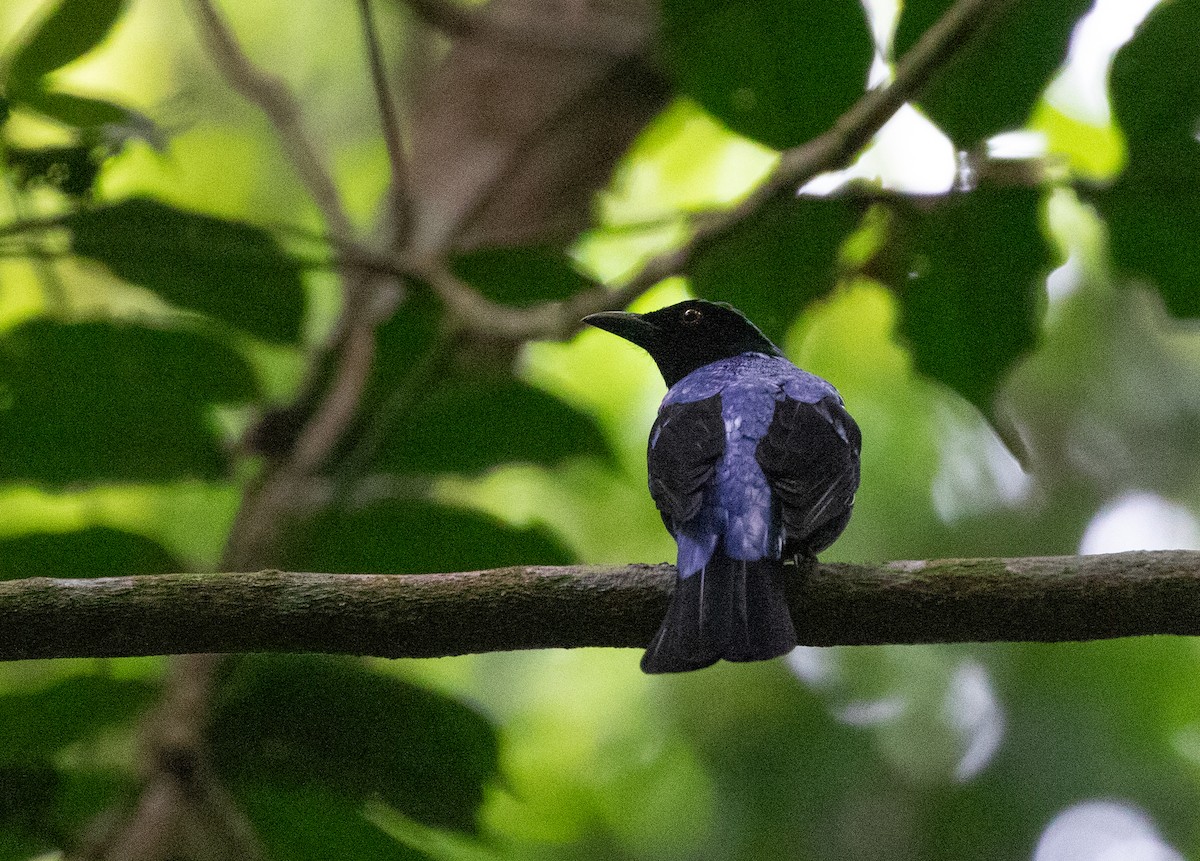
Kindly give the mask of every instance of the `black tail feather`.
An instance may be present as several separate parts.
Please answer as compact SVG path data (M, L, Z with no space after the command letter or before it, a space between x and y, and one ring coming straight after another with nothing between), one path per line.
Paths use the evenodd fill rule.
M647 673L681 672L706 667L723 658L732 661L752 661L773 658L786 653L796 646L796 636L784 593L782 563L772 560L744 561L728 559L719 548L708 565L688 578L678 578L663 622L642 658L641 669Z

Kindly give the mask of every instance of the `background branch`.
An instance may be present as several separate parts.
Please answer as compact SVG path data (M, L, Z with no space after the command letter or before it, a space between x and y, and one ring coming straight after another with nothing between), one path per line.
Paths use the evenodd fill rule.
M610 295L607 307L624 307L658 282L685 270L699 252L756 213L769 201L782 194L791 194L814 178L829 171L843 168L905 103L917 96L938 70L989 23L999 17L1016 0L959 0L898 62L892 83L869 91L843 114L832 129L811 141L783 152L775 170L743 200L720 216L699 221L690 239L679 247L652 258L616 292Z
M868 91L839 119L832 129L811 141L783 152L776 168L763 182L720 218L713 218L701 223L686 243L649 261L616 294L626 304L663 279L684 270L698 252L751 216L769 201L781 194L790 194L821 174L844 167L906 102L917 95L940 65L977 32L988 18L995 15L994 7L1007 5L986 0L961 0L935 26L930 28L898 65L895 77L890 85Z
M353 229L331 175L323 164L319 151L304 127L302 110L294 95L280 79L257 68L242 50L235 36L210 0L193 0L205 47L231 87L264 112L274 128L289 159L326 220L331 232L344 239L352 237Z
M175 575L68 580L37 578L0 582L0 659L139 655L217 651L329 652L390 657L428 657L516 649L645 645L660 621L675 573L670 565L517 567L478 572L419 575L341 575L266 571L245 574ZM800 642L813 645L998 641L1072 641L1155 634L1200 635L1200 552L1160 551L1075 557L947 560L873 565L823 564L789 580L789 596Z
M694 233L680 246L652 258L615 291L599 285L568 300L519 309L501 307L454 278L443 266L392 260L392 271L416 272L451 306L459 323L468 330L518 340L567 338L579 329L581 317L598 311L624 307L663 279L685 271L698 253L752 216L776 196L789 195L820 174L844 167L906 102L916 97L941 67L982 30L1014 4L1015 0L959 0L899 61L891 84L868 91L849 108L828 132L803 145L784 151L774 171L733 208L696 220ZM365 248L347 256L368 261L373 255ZM425 15L424 8L440 9L443 4L422 2L413 5Z
M238 858L254 861L263 854L252 828L213 772L205 737L215 676L222 660L220 645L210 649L167 649L165 653L180 655L171 666L162 700L142 724L142 747L147 760L141 794L130 815L107 838L102 854L106 861L152 861L164 857ZM225 566L239 568L270 564L280 530L297 503L298 491L323 464L355 417L374 355L374 328L381 312L378 279L357 271L342 276L342 317L324 346L310 354L308 379L298 400L316 404L292 440L246 491L222 555ZM282 80L255 67L211 0L193 0L205 47L231 87L265 112L300 179L321 212L330 234L346 242L353 238L353 227L333 178L306 129L300 104ZM364 1L364 25L373 77L386 131L395 141L389 148L396 188L406 183L399 148L399 135L382 82L382 65L371 20ZM327 392L308 388L320 382L327 357L332 366Z
M410 227L411 205L409 190L407 160L400 120L388 85L384 57L370 0L359 0L358 4L371 79L380 117L381 131L387 150L391 174L392 197L391 202L396 207L393 244L402 245Z

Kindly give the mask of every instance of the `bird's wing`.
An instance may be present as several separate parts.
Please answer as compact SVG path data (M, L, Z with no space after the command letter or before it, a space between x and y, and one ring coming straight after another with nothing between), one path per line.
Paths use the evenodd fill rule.
M701 508L706 486L712 479L716 463L724 452L725 435L720 394L702 400L665 405L661 410L651 432L647 457L650 493L669 529L693 519Z
M830 545L846 525L859 482L859 455L861 447L861 432L836 395L829 395L812 404L786 397L778 402L768 431L756 448L756 458L780 504L788 552L816 553Z

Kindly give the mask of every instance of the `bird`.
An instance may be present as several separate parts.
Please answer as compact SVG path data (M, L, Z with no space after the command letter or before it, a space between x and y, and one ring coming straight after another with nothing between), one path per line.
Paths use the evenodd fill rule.
M729 304L692 299L647 313L605 311L585 316L582 322L621 337L644 349L656 364L668 388L650 432L647 453L649 491L677 547L677 576L665 617L641 659L641 670L652 675L708 668L719 660L742 662L771 659L790 652L798 642L784 591L785 562L813 558L836 540L848 524L860 480L861 432L832 383L797 367L748 319Z

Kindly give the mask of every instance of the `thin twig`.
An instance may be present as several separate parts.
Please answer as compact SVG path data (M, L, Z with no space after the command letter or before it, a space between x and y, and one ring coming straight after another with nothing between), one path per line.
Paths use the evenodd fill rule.
M252 504L254 525L249 531L264 541L281 515L261 509L267 499L284 505L292 479L302 481L319 468L351 422L367 380L373 355L376 295L370 288L373 279L362 272L346 274L343 290L345 298L341 322L327 350L338 352L337 368L327 396L298 437L292 457L261 485L258 504ZM324 168L318 150L305 132L300 105L282 81L258 69L248 58L210 0L194 0L206 45L232 87L265 112L289 157L325 217L332 238L339 242L352 243L353 229L330 173ZM370 60L394 172L404 172L398 123L383 83L384 73L370 9L364 0L362 8ZM251 548L258 545L245 535L233 539L241 549L231 558L245 560L260 558ZM316 355L312 362L319 365L322 356Z
M70 300L69 294L58 270L53 264L53 259L40 255L29 255L33 268L41 284L45 303L52 310L65 313L69 310ZM0 175L13 209L18 221L30 221L37 220L25 214L24 200L9 176Z
M381 129L388 154L391 173L392 192L391 199L398 209L394 231L393 247L403 247L411 222L411 207L407 164L400 122L387 81L387 76L377 29L370 0L358 0L359 7L371 76L381 122Z
M305 496L304 489L311 478L326 462L357 415L375 356L374 321L364 316L355 320L340 340L333 378L322 388L322 401L298 435L289 455L262 476L259 483L246 490L221 558L226 567L249 567L268 563L275 557L280 530L285 522L295 514Z
M192 0L200 23L200 32L206 47L231 87L264 112L275 129L288 157L334 234L347 239L353 235L353 229L331 175L323 164L318 149L308 136L300 106L288 87L278 78L262 71L249 60L211 0Z
M866 92L828 132L806 144L783 152L774 171L733 208L693 218L694 232L681 246L654 257L615 291L598 285L567 300L518 309L492 302L455 277L444 265L414 262L373 252L334 228L336 217L330 219L330 243L339 249L338 264L384 274L413 275L432 285L465 329L518 340L566 338L578 330L580 318L596 311L624 307L662 279L685 271L699 252L759 211L763 205L781 194L789 194L816 176L844 166L905 102L917 95L939 68L984 26L1013 4L1016 0L959 0L900 61L891 85ZM314 166L325 179L315 178L309 186L318 202L323 198L315 189L331 185L302 134L297 140L292 134L300 129L296 104L279 82L253 69L208 0L194 0L210 32L208 37L232 84L267 111L297 165ZM418 0L412 5L423 8L452 9L454 15L469 13L447 4ZM56 218L23 226L48 228L60 226ZM20 231L21 224L0 227L0 235Z
M250 531L265 541L282 514L260 508L268 498L282 504L288 495L286 487L291 479L303 480L324 461L352 419L367 378L373 351L373 330L375 323L375 293L370 288L373 279L364 273L348 273L343 280L344 301L341 322L324 352L313 355L313 365L319 365L331 350L339 353L335 384L298 437L293 457L275 475L266 477L258 503L245 506L254 509L254 526ZM299 104L283 82L257 68L248 58L210 0L194 0L205 43L231 86L263 110L274 127L286 153L325 217L331 236L341 242L352 242L353 229L332 178L322 162L318 150L305 131ZM241 550L233 558L243 560L260 558L242 538L234 537ZM277 486L276 492L266 492L269 485ZM377 48L374 39L368 39L370 47Z
M960 0L930 28L898 63L894 79L889 85L868 91L840 117L832 129L806 144L784 151L774 171L756 188L722 217L700 222L691 238L681 246L652 259L612 297L623 306L665 278L683 272L698 253L760 210L766 203L782 194L790 194L821 174L844 167L906 102L918 95L937 70L968 42L988 22L993 20L1017 0Z
M214 654L189 654L173 660L167 686L168 695L151 718L147 735L153 737L153 770L141 792L135 811L104 854L105 861L154 861L170 857L190 857L197 843L204 847L206 857L256 861L264 856L258 837L214 772L201 737L211 700L214 675L222 656ZM221 847L220 854L213 854L214 847Z
M318 418L322 420L310 422L299 438L288 467L300 479L312 475L323 466L325 460L340 440L345 429L349 427L357 413L362 393L367 385L375 353L374 320L359 320L347 335L335 374L328 387L328 398Z

